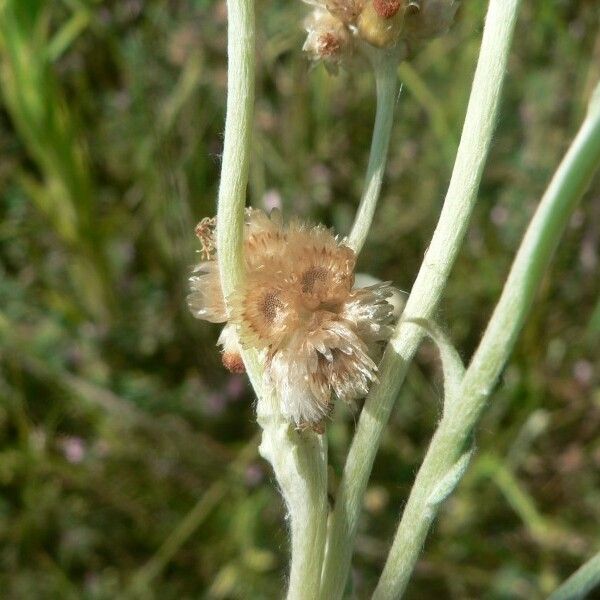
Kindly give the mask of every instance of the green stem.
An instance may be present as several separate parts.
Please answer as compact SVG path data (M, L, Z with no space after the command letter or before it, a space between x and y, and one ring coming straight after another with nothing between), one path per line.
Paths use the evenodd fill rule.
M260 454L271 462L290 517L292 545L292 556L288 598L308 600L317 597L325 540L327 511L326 476L326 439L311 432L299 433L293 430L280 413L275 391L265 384L263 360L257 351L247 349L242 352L247 372L257 395L257 420L263 429ZM254 70L255 32L253 0L228 0L228 86L227 109L221 179L218 198L217 225L216 231L220 277L224 295L227 300L244 280L243 242L245 205L249 166L254 98Z
M549 596L548 600L582 600L588 596L597 586L600 586L600 552L590 559L576 571L556 590Z
M459 250L475 203L483 169L492 137L510 44L514 28L519 0L490 0L479 57L456 160L447 194L438 224L407 303L404 313L408 319L428 319L434 313ZM321 593L321 598L329 600L342 597L349 570L353 545L364 494L377 450L396 397L406 374L410 362L424 334L419 326L401 320L380 365L380 383L371 389L361 414L345 466L330 524Z
M294 502L290 504L290 512L292 543L291 548L292 558L287 600L313 600L318 597L325 545L327 525L328 504L327 489L327 443L323 436L312 433L303 435L303 439L297 445L298 465L294 472Z
M260 451L261 455L272 464L289 515L291 536L291 562L287 600L314 600L318 595L325 543L328 504L327 499L327 443L325 437L311 432L296 432L281 415L278 409L274 412L268 413L269 403L259 402L258 413L259 422L263 428L263 436Z
M248 179L254 104L255 66L255 37L254 4L253 0L227 0L228 18L228 87L223 155L218 200L216 235L220 276L224 297L228 298L239 287L244 275L243 248L243 234L246 191Z
M600 89L599 85L585 121L555 174L527 230L517 254L500 298L476 352L458 390L456 399L445 412L418 473L380 580L373 597L377 600L385 600L399 597L405 589L426 537L428 531L442 501L432 502L433 494L464 452L488 399L492 388L512 350L532 304L537 289L570 216L590 182L593 174L600 164ZM453 486L458 483L459 477L453 481Z
M396 73L399 60L397 52L383 52L379 50L373 50L369 53L375 76L377 105L375 121L369 159L363 192L352 229L348 237L347 243L358 254L364 244L372 223L382 184L386 164L391 131L393 124L394 109L398 90L398 78Z
M228 87L225 129L220 182L218 198L216 236L218 251L217 255L222 289L226 300L239 287L244 277L243 239L246 193L248 180L255 93L255 33L254 0L228 0ZM243 353L244 362L251 382L258 396L262 396L262 363L256 352L249 350Z

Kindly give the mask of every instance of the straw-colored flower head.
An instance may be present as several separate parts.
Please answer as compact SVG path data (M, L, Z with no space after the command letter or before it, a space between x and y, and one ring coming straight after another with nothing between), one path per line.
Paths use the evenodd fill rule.
M385 283L354 289L355 252L322 226L307 226L297 220L285 226L276 211L269 217L259 210L248 210L244 236L245 270L244 284L229 298L230 312L228 316L220 288L215 261L203 261L191 277L192 291L188 300L194 316L208 320L228 322L219 339L223 352L223 363L231 370L239 372L244 368L239 346L263 351L266 364L266 377L278 396L282 413L295 425L321 431L336 398L348 402L366 395L370 384L376 379L377 365L383 344L391 336L394 311L389 301L394 289Z
M308 35L303 48L312 60L322 60L330 71L336 72L339 65L345 63L356 45L355 41L364 42L373 47L383 49L400 48L399 57L404 56L421 41L437 36L448 29L454 17L457 6L456 0L304 0L314 8L305 21L305 28Z
M268 258L277 259L281 254L286 243L285 235L284 235L281 215L278 210L273 210L269 216L259 210L248 210L246 215L244 239L244 257L247 270L253 270L259 267L260 263Z
M341 20L323 8L316 7L305 20L305 28L307 36L303 49L312 61L322 60L329 71L336 73L339 66L353 52L353 42L351 32Z
M188 305L193 315L197 318L217 323L227 321L225 302L223 297L217 265L214 259L216 250L214 235L214 230L216 222L214 218L204 218L197 225L195 231L201 247L199 252L203 260L194 267L190 281L191 292L188 296Z
M405 0L368 0L357 21L357 29L359 37L373 46L380 48L390 48L398 43L403 26L406 6Z

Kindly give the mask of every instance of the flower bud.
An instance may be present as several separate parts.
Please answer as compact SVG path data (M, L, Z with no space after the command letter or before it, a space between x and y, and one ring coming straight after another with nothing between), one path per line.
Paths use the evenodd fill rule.
M376 11L379 16L385 19L389 19L398 13L403 4L403 0L373 0L372 2L374 10Z
M242 357L235 326L231 324L227 324L222 331L217 342L218 345L222 347L222 360L223 364L230 372L240 374L245 372L245 366Z
M336 72L341 61L352 52L352 38L350 32L341 20L326 10L317 7L307 18L305 22L305 27L308 34L303 49L312 60L323 60L329 70Z
M323 60L329 71L336 72L340 64L344 63L354 49L354 37L376 48L387 49L402 44L401 49L409 51L417 47L419 43L443 33L449 28L454 18L458 4L458 0L304 0L315 8L305 22L305 27L308 34L303 50L307 52L312 60Z
M369 0L365 5L357 20L358 30L358 35L370 44L379 48L387 48L396 44L399 38L403 28L404 19L403 0Z

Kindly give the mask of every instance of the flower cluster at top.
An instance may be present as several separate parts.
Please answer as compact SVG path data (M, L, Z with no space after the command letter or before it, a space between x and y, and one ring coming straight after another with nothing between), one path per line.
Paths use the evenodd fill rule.
M227 322L218 342L223 348L223 364L232 371L244 372L240 345L263 352L268 381L277 394L283 415L296 426L321 431L336 398L347 402L366 396L370 383L376 380L377 365L384 344L391 336L394 317L394 306L388 301L395 291L389 284L383 283L361 288L354 288L355 252L322 226L309 226L298 221L284 225L279 213L274 211L268 216L260 210L247 209L244 231L244 251L245 277L242 285L226 303L221 290L214 237L215 219L203 219L195 230L201 244L202 261L196 266L190 279L191 287L188 303L194 316L213 322Z
M304 0L314 8L304 23L308 35L303 48L313 60L323 60L329 69L335 71L340 64L353 53L355 47L362 41L373 47L384 49L396 47L402 44L406 54L423 41L444 33L449 27L455 15L457 4L456 0Z

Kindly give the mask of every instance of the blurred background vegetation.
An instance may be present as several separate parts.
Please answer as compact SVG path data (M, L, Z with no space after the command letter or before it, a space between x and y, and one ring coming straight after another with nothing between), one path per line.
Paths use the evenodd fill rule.
M258 458L252 394L245 379L223 371L215 346L218 327L192 319L186 308L187 276L195 258L194 224L214 211L223 130L226 78L226 9L223 0L0 0L0 597L9 599L50 598L279 598L284 587L288 547L282 504L268 467ZM571 222L521 339L481 427L476 461L438 521L408 592L408 598L541 598L600 546L600 305L599 298L600 192L598 178ZM593 83L600 77L600 17L597 0L534 0L523 2L498 126L475 217L438 315L467 359L484 329L525 225L581 118ZM301 53L304 7L300 2L259 0L257 106L249 202L322 221L347 233L360 193L374 111L373 77L360 61L336 77L309 66ZM403 80L383 197L359 268L409 291L438 216L462 123L487 3L473 0L462 5L456 27L400 68ZM401 393L374 469L358 537L353 576L357 598L367 598L380 572L395 525L440 411L441 384L435 349L424 344ZM357 414L342 407L329 429L332 489L339 476Z

